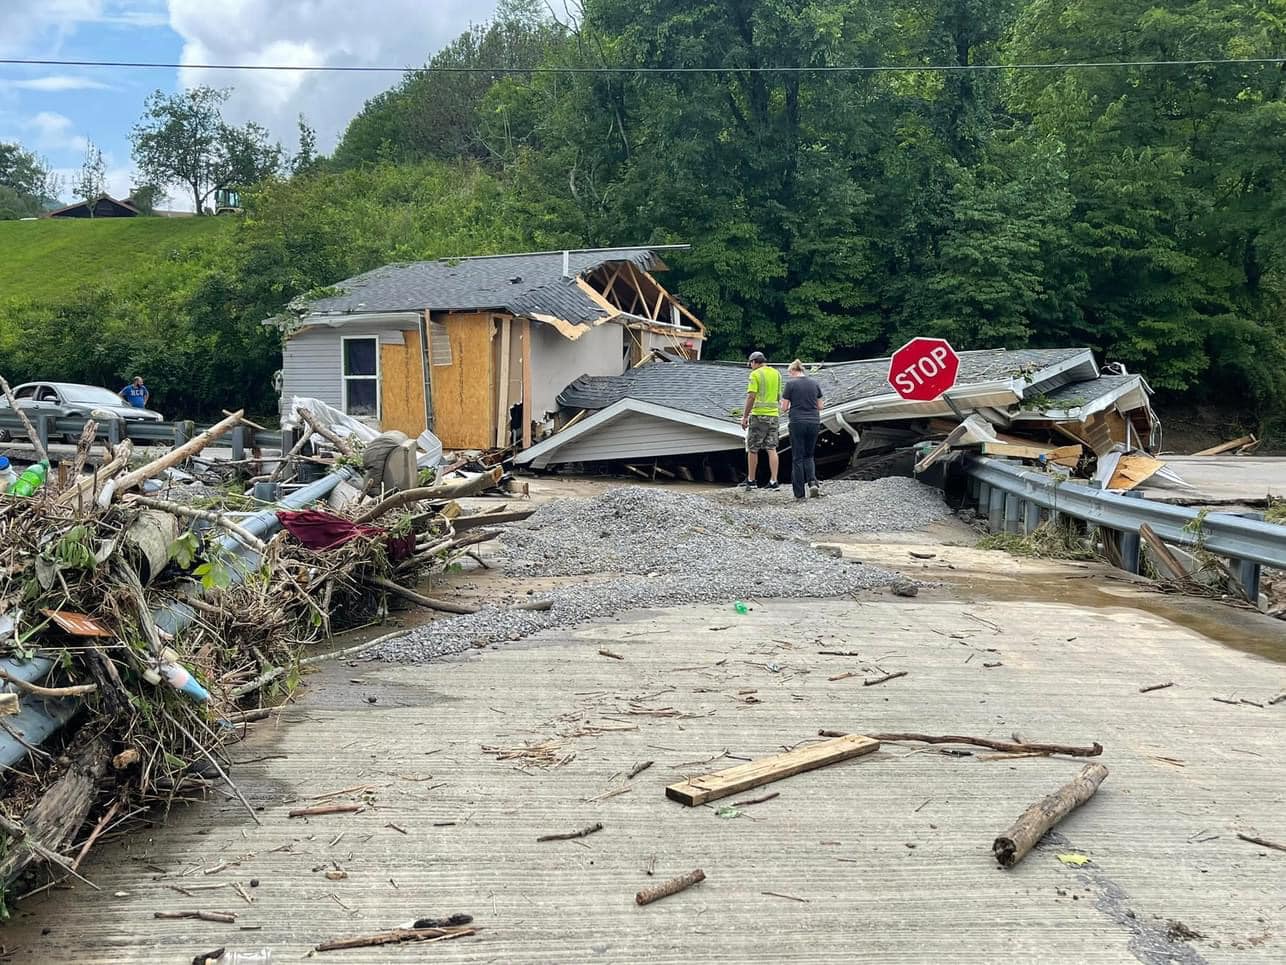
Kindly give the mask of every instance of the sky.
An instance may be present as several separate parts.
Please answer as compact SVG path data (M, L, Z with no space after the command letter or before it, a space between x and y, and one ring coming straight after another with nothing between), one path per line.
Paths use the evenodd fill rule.
M0 58L242 64L418 65L469 26L493 15L497 0L49 0L0 0ZM258 121L291 152L297 145L297 121L301 112L317 133L319 150L330 152L348 123L369 97L398 82L397 74L211 71L190 66L175 70L0 65L0 142L16 141L45 158L69 185L92 141L105 155L109 193L124 198L131 188L129 132L142 113L147 96L156 89L171 92L202 84L232 89L223 114L232 122ZM167 207L184 208L183 194L172 190Z

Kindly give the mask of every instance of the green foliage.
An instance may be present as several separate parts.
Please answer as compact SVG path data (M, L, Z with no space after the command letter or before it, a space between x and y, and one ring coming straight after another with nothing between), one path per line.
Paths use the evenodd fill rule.
M17 143L0 142L0 221L36 216L54 201L55 188L54 177L44 161Z
M158 90L148 98L144 115L131 134L134 161L145 180L159 186L180 186L189 191L196 211L202 214L211 195L219 189L242 189L280 172L283 160L282 146L270 142L265 128L253 122L240 127L225 122L220 111L230 92L200 85L171 95Z
M984 536L977 544L979 549L1007 551L1013 555L1029 558L1090 561L1100 559L1091 542L1080 537L1068 526L1047 522L1025 535L999 532Z
M191 567L200 549L200 540L194 532L187 531L171 543L168 549L168 556L180 569L187 570Z

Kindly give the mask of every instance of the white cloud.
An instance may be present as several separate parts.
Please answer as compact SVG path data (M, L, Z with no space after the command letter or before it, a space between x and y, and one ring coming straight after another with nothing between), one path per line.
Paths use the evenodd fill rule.
M165 0L0 0L0 51L22 51L36 38L58 40L80 25L97 23L141 27L161 27L169 23ZM51 49L57 50L56 42Z
M364 5L347 0L313 0L307 3L283 3L278 0L169 0L170 26L184 39L183 64L224 63L307 65L419 65L473 23L492 15L496 0L384 0ZM230 88L233 92L224 113L235 122L258 121L290 149L296 144L298 115L302 112L317 132L320 150L331 151L349 121L370 97L398 82L398 74L332 73L296 71L232 72L186 67L179 72L182 87L205 85Z
M32 133L32 142L37 149L49 151L85 151L88 147L88 140L83 135L75 134L73 121L65 115L49 111L42 111L24 121L23 126Z
M0 81L0 85L18 89L49 93L65 92L83 90L101 90L110 89L110 85L85 77L70 75L49 75L47 76L11 81Z

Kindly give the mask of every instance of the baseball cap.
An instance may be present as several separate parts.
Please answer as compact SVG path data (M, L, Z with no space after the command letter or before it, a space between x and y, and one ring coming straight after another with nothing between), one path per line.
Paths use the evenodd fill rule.
M756 351L751 353L747 360L750 362L766 362L766 356L761 351Z

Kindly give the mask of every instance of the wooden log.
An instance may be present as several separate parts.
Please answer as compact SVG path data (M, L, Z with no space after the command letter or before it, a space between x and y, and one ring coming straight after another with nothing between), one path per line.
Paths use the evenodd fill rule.
M526 520L536 512L535 507L513 511L482 513L456 517L451 523L457 532L481 526L496 525Z
M428 597L394 582L381 577L370 577L366 580L371 585L395 594L421 606L443 612L455 614L472 614L478 612L478 608L470 606L443 601Z
M477 476L447 482L431 486L406 490L392 495L354 518L355 523L367 523L384 515L388 512L401 506L414 502L426 500L447 500L465 497L489 488L497 483L503 475L503 468L498 466Z
M315 946L315 951L320 952L368 947L409 942L423 942L455 939L478 934L478 929L472 926L458 927L409 929L397 929L387 932L329 940Z
M703 870L695 869L687 874L674 878L659 885L639 891L636 895L636 904L640 906L648 904L680 892L704 880L705 876Z
M1022 859L1048 831L1073 810L1086 802L1094 795L1109 772L1101 763L1085 764L1075 779L1028 808L1007 831L995 839L992 846L993 854L1000 865L1006 868L1012 867Z
M817 744L804 747L668 786L665 795L688 806L695 806L817 768L871 753L880 747L879 740L859 735L848 735Z
M330 443L344 456L354 456L354 451L352 445L327 427L321 424L310 410L304 407L297 407L296 412L312 431L312 433L319 435Z
M64 773L49 788L26 815L20 825L8 818L0 824L12 837L0 862L0 892L16 879L33 860L43 860L72 874L71 861L60 854L83 824L95 797L98 783L106 772L109 757L107 742L89 730L89 724L74 741L76 749L70 752L70 763Z
M9 384L4 378L0 376L0 388L8 402L11 409L23 424L29 439L42 460L49 461L49 453L40 439L39 434L33 426L23 409L19 407Z
M200 452L234 426L241 422L243 412L239 410L232 415L226 418L182 445L174 448L159 458L121 477L116 483L114 493L121 493L138 485L162 471L178 464Z
M129 498L130 502L156 510L188 518L209 521L230 533L245 546L263 554L267 548L265 543L224 514L209 510L203 510L173 502L135 494L131 494Z
M1140 524L1139 535L1163 569L1167 571L1170 579L1181 582L1187 582L1190 578L1188 571L1163 541L1147 523Z
M81 476L66 490L57 497L55 504L60 506L75 505L77 509L86 508L86 501L83 497L87 493L96 493L102 484L114 477L126 468L133 451L133 443L129 440L125 440L113 450L113 454L110 460L87 475ZM92 495L87 504L92 505L93 500Z
M1092 757L1102 755L1103 746L1095 742L1089 747L1082 747L1047 743L1002 741L985 738L950 735L938 736L913 733L873 733L865 736L884 742L920 742L934 744L967 744L1005 752L1037 752L1082 757ZM847 736L847 732L822 728L818 733L821 737L838 737Z

